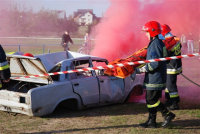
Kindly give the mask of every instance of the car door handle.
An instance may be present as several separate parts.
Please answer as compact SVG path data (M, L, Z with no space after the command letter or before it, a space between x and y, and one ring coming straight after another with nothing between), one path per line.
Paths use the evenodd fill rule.
M79 86L79 83L75 83L74 86Z

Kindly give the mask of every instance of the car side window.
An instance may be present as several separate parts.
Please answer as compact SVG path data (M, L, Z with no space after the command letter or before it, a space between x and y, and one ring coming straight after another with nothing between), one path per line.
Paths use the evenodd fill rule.
M93 65L94 67L101 66L106 66L107 65L106 62L100 61L93 61ZM104 74L105 69L101 69L99 70L95 70L96 75L99 76L103 76Z
M68 80L77 79L77 74L75 73L67 73L65 76ZM74 70L74 68L70 67L66 67L66 70Z
M71 76L71 79L79 79L83 78L90 77L92 76L92 72L90 71L81 71L71 74L72 78ZM80 70L84 68L90 67L91 66L89 62L89 60L84 60L82 61L75 61L73 62L74 66L74 70Z

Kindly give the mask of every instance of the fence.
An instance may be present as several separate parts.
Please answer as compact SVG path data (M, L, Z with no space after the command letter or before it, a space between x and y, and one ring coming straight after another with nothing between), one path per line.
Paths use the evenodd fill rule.
M0 43L4 48L6 52L14 52L18 51L25 52L30 52L34 54L41 54L48 53L52 52L63 51L63 49L61 45L61 38L49 38L31 37L0 37ZM74 45L69 46L71 51L77 51L84 42L84 39L82 38L72 38ZM200 41L194 41L193 43L194 47L194 51L193 52L200 52ZM182 43L182 54L187 54L192 52L188 52L187 43ZM91 43L92 47L94 43L94 39L92 39Z
M35 54L41 54L55 52L59 51L63 51L63 49L61 45L61 38L47 38L29 37L0 37L0 43L1 43L3 47L6 52L15 52L19 51L20 52L29 52ZM70 45L70 50L75 51L77 51L79 47L83 44L84 40L83 38L72 38L74 45Z

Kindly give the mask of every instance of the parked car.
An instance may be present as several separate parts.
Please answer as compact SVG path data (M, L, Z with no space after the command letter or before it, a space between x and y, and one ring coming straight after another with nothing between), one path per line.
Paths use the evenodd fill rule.
M48 54L38 55L33 57L29 57L17 55L7 55L8 60L10 64L11 73L12 75L10 83L4 86L4 87L0 92L0 110L24 114L31 116L43 116L52 113L58 105L65 106L69 108L75 108L80 109L97 106L106 105L117 103L123 103L135 89L143 80L143 76L134 74L124 79L119 78L111 76L106 76L103 69L94 71L95 70L65 74L61 73L60 74L51 76L35 77L28 78L23 76L39 75L54 72L61 72L68 70L83 69L81 68L92 67L101 65L105 65L108 63L106 59L98 57L91 56L69 51L67 57L65 52L60 52ZM16 77L21 77L17 79Z

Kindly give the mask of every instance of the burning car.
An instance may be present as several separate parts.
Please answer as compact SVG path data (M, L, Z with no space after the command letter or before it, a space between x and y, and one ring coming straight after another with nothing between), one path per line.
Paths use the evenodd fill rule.
M44 74L55 72L62 72L68 70L75 70L90 67L107 65L107 60L103 58L91 56L69 51L68 53L68 57L66 56L66 52L60 52L48 54L38 55L34 57L29 57L17 55L7 55L10 66L11 73L12 75L10 83L4 86L4 87L0 92L0 110L24 114L31 116L43 116L52 113L58 105L60 105L71 108L83 109L84 108L97 106L106 105L117 103L122 103L128 99L133 92L141 86L137 86L143 82L143 77L139 75L136 78L136 74L132 74L132 75L125 78L124 79L112 76L108 76L104 74L104 69L79 72L71 73L58 73L58 75L48 75L40 77L32 77L28 78L24 76L28 76Z

